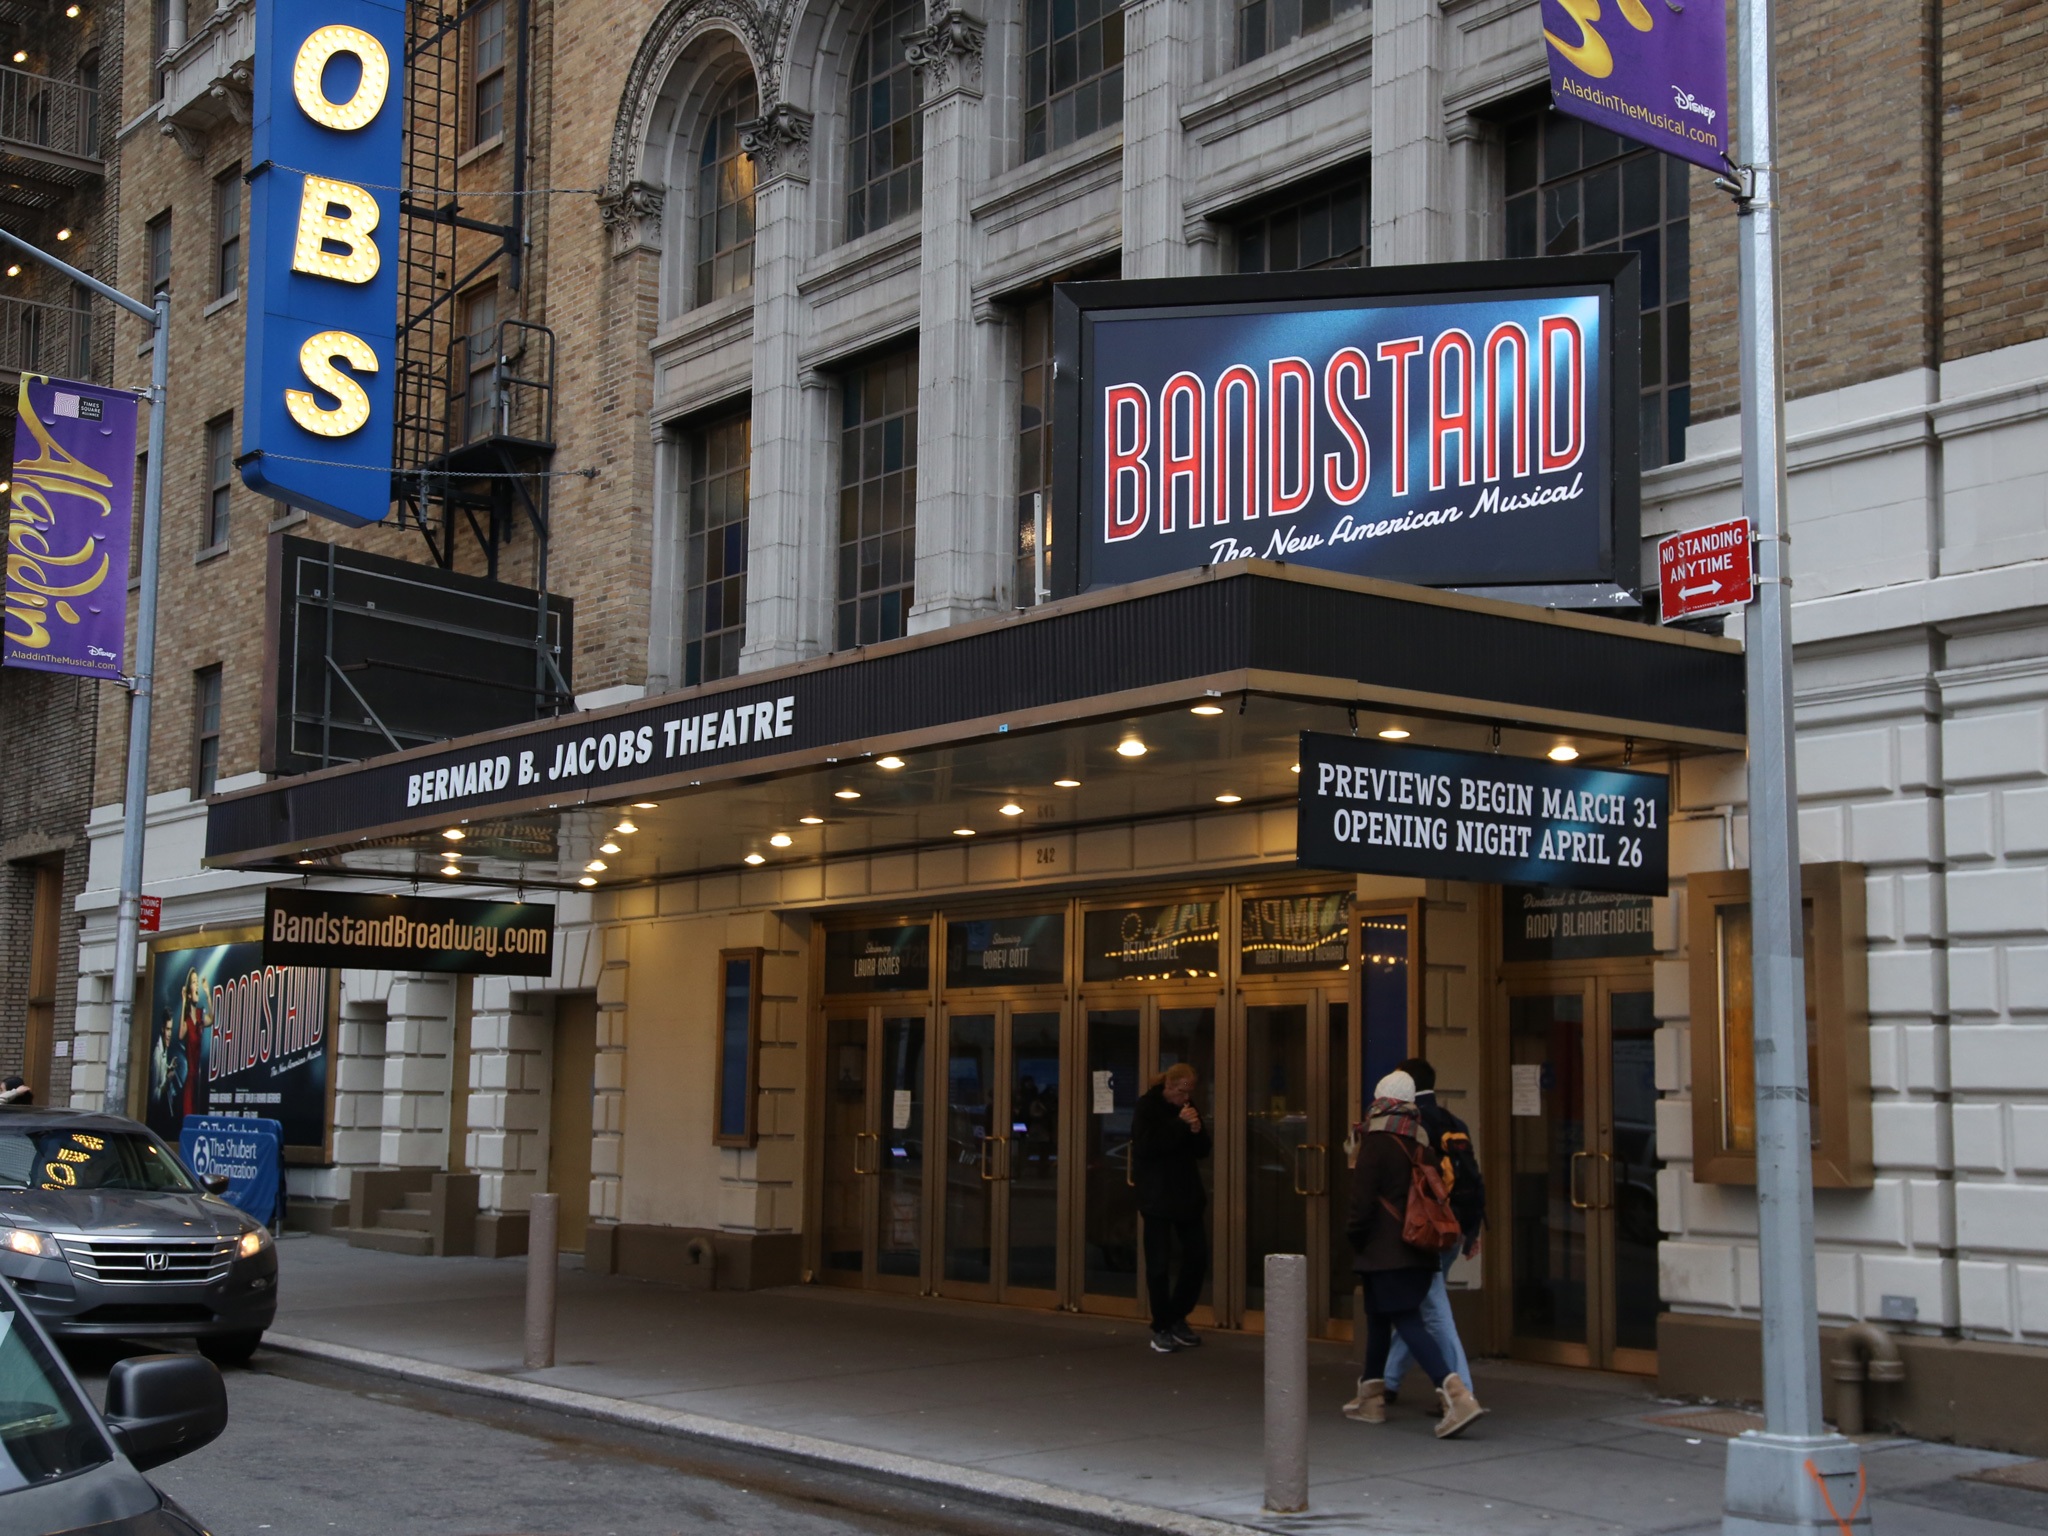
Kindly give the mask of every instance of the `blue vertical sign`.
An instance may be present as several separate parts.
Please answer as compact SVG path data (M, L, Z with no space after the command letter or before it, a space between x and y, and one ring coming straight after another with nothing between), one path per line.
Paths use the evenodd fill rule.
M395 395L399 194L402 164L404 8L397 0L258 0L254 90L242 478L252 490L351 526L379 522L389 514Z

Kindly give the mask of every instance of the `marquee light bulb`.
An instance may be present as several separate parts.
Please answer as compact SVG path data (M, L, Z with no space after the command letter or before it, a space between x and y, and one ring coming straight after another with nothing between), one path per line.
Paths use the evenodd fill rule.
M779 832L772 835L770 839L771 845L780 848L792 847L793 839L788 833Z
M1576 748L1566 744L1560 744L1550 749L1547 755L1551 760L1562 763L1572 762L1581 755Z

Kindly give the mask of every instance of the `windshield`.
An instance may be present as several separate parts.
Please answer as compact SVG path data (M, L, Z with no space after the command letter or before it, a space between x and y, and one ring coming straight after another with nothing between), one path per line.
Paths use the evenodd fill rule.
M0 1452L0 1493L74 1473L110 1461L112 1451L35 1333L18 1318L11 1295L0 1289Z
M145 1132L91 1131L52 1128L37 1130L0 1130L0 1189L95 1190L182 1192L195 1187L175 1156Z

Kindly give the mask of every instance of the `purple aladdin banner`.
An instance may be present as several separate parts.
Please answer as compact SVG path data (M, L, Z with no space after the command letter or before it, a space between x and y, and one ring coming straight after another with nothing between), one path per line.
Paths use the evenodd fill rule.
M1641 143L1723 174L1729 147L1725 0L1541 0L1554 106L1561 112L1611 129Z
M132 393L25 374L21 381L8 513L3 663L7 665L105 679L122 675L131 520L133 507L138 400Z

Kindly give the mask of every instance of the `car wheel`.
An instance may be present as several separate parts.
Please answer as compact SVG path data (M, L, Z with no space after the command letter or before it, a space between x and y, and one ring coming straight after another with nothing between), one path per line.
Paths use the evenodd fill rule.
M201 1337L198 1341L199 1352L207 1359L219 1367L240 1367L248 1364L262 1337L261 1329Z

